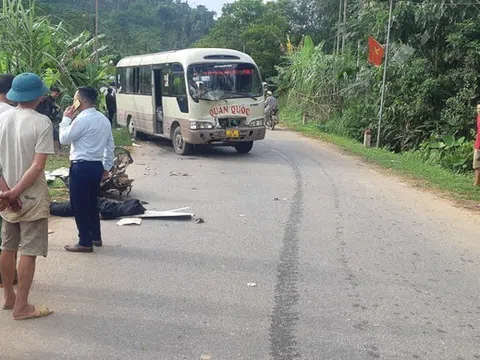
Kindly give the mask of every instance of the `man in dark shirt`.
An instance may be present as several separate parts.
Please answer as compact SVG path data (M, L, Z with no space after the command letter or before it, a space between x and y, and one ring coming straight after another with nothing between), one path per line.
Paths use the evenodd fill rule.
M59 135L58 128L59 118L59 114L60 110L55 101L60 97L60 90L56 87L51 87L49 96L42 97L40 104L37 106L36 111L50 118L52 122L53 126L53 131L55 152L58 153L60 149Z
M108 88L106 98L106 103L108 114L108 118L111 124L113 123L113 119L115 115L116 111L116 103L114 95L111 93L113 93L113 89L112 88Z

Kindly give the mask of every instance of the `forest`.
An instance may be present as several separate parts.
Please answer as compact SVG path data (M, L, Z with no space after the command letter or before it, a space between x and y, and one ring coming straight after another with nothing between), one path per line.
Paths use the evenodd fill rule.
M386 43L390 1L384 0L282 0L266 3L259 0L239 0L224 7L224 12L208 35L198 44L231 47L249 52L261 66L264 76L281 99L284 118L301 118L306 114L320 131L361 140L366 129L377 133L380 103L380 93L384 68L367 63L368 50L367 41L370 35L381 44ZM471 156L476 129L475 106L480 98L480 0L394 0L393 7L383 121L380 133L380 146L395 152L409 152L423 161L435 163L455 172L471 171ZM231 28L238 29L238 36L232 39Z
M384 68L367 63L367 40L370 35L383 45L386 41L389 7L389 0L238 0L223 7L222 14L216 14L202 5L192 6L182 0L99 0L100 60L96 61L93 37L95 18L95 1L51 0L2 0L0 70L16 72L27 70L37 71L51 83L55 82L69 90L82 83L98 84L107 82L117 60L126 55L193 47L225 47L243 51L251 55L260 67L263 77L281 100L283 118L299 118L306 114L320 131L361 140L366 128L376 134L380 102L380 93ZM380 134L380 146L395 152L412 152L426 161L434 162L456 172L471 171L471 151L475 130L475 104L480 98L480 0L394 0L383 124Z

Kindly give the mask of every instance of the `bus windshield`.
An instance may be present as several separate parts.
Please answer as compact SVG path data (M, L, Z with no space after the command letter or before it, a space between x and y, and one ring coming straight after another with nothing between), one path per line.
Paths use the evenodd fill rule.
M204 64L196 64L189 67L187 73L190 96L196 100L200 99L214 101L223 99L242 98L248 97L254 99L263 95L263 89L260 75L257 69L253 64L245 63L208 63Z

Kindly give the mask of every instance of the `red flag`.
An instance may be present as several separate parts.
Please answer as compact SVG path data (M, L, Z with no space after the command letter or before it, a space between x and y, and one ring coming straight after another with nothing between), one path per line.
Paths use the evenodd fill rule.
M369 52L368 61L378 67L382 64L383 59L384 55L384 49L382 45L376 41L373 37L369 36L368 41L368 46Z

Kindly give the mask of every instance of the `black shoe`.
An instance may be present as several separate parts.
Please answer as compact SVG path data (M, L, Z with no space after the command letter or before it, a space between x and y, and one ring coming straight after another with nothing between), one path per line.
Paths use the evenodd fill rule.
M101 247L103 246L103 242L101 240L99 241L94 241L92 242L95 247Z
M85 253L92 253L93 251L93 247L85 247L77 244L75 245L69 245L65 246L65 249L70 252Z

